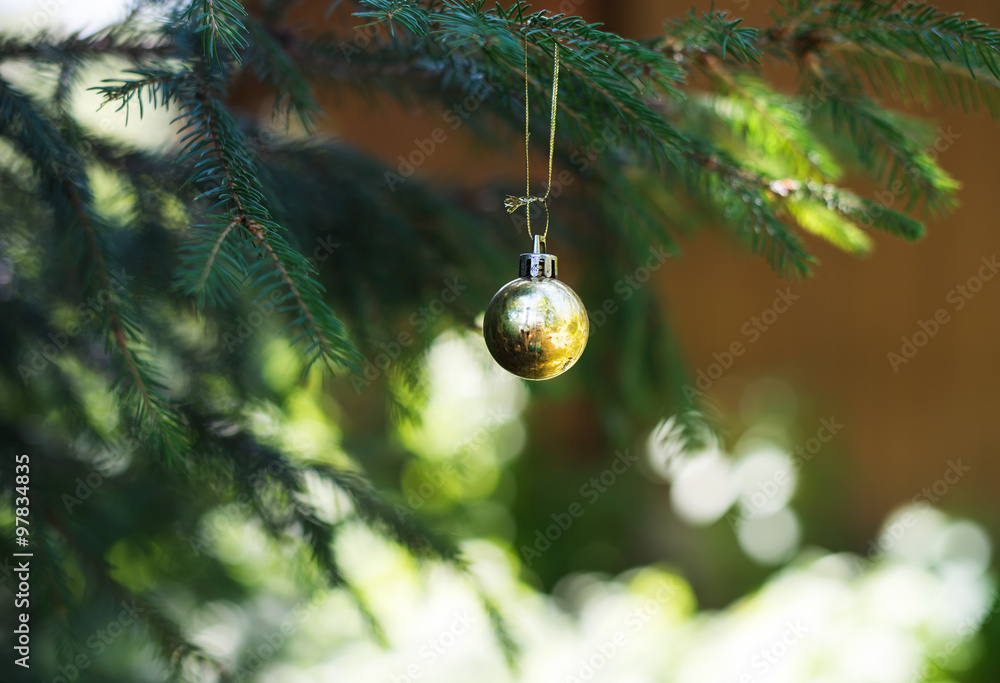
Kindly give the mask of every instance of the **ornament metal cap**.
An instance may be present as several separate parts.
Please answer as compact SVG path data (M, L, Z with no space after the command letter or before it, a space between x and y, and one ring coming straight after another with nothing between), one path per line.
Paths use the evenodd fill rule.
M558 272L558 261L556 255L545 253L546 245L545 238L540 235L534 235L533 252L520 254L519 273L519 278L557 278Z

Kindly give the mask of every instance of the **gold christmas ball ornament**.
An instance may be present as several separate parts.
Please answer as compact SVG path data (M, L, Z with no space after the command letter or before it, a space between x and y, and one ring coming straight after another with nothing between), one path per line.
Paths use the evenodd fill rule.
M521 255L518 279L509 282L498 291L487 306L483 324L486 345L496 362L508 372L529 380L543 380L558 376L574 365L585 349L589 335L589 318L583 302L571 288L557 279L557 258L544 252L546 242L539 236L534 236L534 252Z

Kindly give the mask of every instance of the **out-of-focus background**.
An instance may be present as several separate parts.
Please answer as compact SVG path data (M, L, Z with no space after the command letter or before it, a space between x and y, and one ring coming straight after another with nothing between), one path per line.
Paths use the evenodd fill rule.
M677 427L665 413L654 427L607 444L593 424L616 414L590 395L547 388L536 394L495 368L476 333L442 330L423 362L429 398L420 421L393 426L402 448L416 455L402 470L376 456L365 462L376 481L398 488L407 505L461 539L476 571L516 625L525 651L518 673L507 670L473 594L444 569L418 572L411 559L360 529L344 538L348 567L386 627L387 646L375 644L345 596L331 592L304 602L275 548L237 512L222 510L202 521L206 546L255 597L250 603L178 604L194 640L233 664L235 680L290 681L605 681L895 683L1000 680L1000 628L997 621L995 540L999 538L1000 360L1000 252L995 209L1000 129L989 117L942 109L910 112L936 122L938 161L963 184L958 211L929 221L927 238L914 244L875 235L875 253L863 259L811 241L821 263L810 280L784 281L727 236L706 229L682 245L683 255L654 268L650 286L662 289L682 355L720 430L698 453L681 453ZM439 110L322 90L316 94L326 113L318 131L393 165L441 122ZM324 444L365 452L364 435L382 409L347 383L333 390L339 421L331 422L320 387L302 388L285 440L306 448ZM425 183L458 186L521 177L523 147L515 134L488 147L459 130L416 173ZM534 5L606 23L607 29L638 38L656 35L664 20L712 2L561 0ZM54 27L95 30L121 15L115 2L36 3L0 1L0 22L19 24L41 15ZM940 0L936 5L1000 26L1000 4L989 0ZM767 25L770 1L716 0L713 4L756 26ZM563 222L549 238L567 282L585 289L587 276L559 246L573 226ZM326 21L329 3L304 0L291 15L302 31ZM232 100L248 116L267 116L271 105L250 82ZM137 663L143 653L103 653L90 657L136 673L134 680L158 680ZM857 186L891 205L892 190L858 181ZM613 320L592 330L606 340L627 327ZM778 82L794 83L794 67L771 67ZM282 375L283 347L275 345L275 375ZM56 667L45 680L76 680ZM735 358L727 352L737 341L746 350ZM170 117L144 121L151 132ZM125 548L111 560L130 566ZM81 93L79 108L95 104ZM482 308L462 303L472 317Z

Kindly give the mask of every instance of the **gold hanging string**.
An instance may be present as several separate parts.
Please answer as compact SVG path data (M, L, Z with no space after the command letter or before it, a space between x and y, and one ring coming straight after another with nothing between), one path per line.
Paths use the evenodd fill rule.
M512 195L505 198L505 205L508 213L512 213L522 206L526 206L527 228L528 238L532 240L530 204L534 202L541 202L545 211L546 222L542 240L546 239L549 227L549 212L548 201L551 191L551 181L553 164L557 109L559 66L560 65L558 40L554 44L554 60L551 107L549 152L548 161L548 175L547 188L544 195L531 195L530 172L530 151L529 138L530 134L529 115L528 41L525 36L524 45L525 103L525 150L526 172L526 191L524 196L519 197Z

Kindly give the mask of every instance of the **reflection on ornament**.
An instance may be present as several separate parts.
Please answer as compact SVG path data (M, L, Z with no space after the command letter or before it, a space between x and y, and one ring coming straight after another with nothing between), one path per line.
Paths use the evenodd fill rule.
M540 380L556 377L572 367L584 351L589 335L589 318L583 303L572 289L557 279L557 258L544 252L545 244L541 236L534 236L534 252L521 255L519 277L501 288L487 306L483 325L486 344L495 361L508 371L525 379Z

